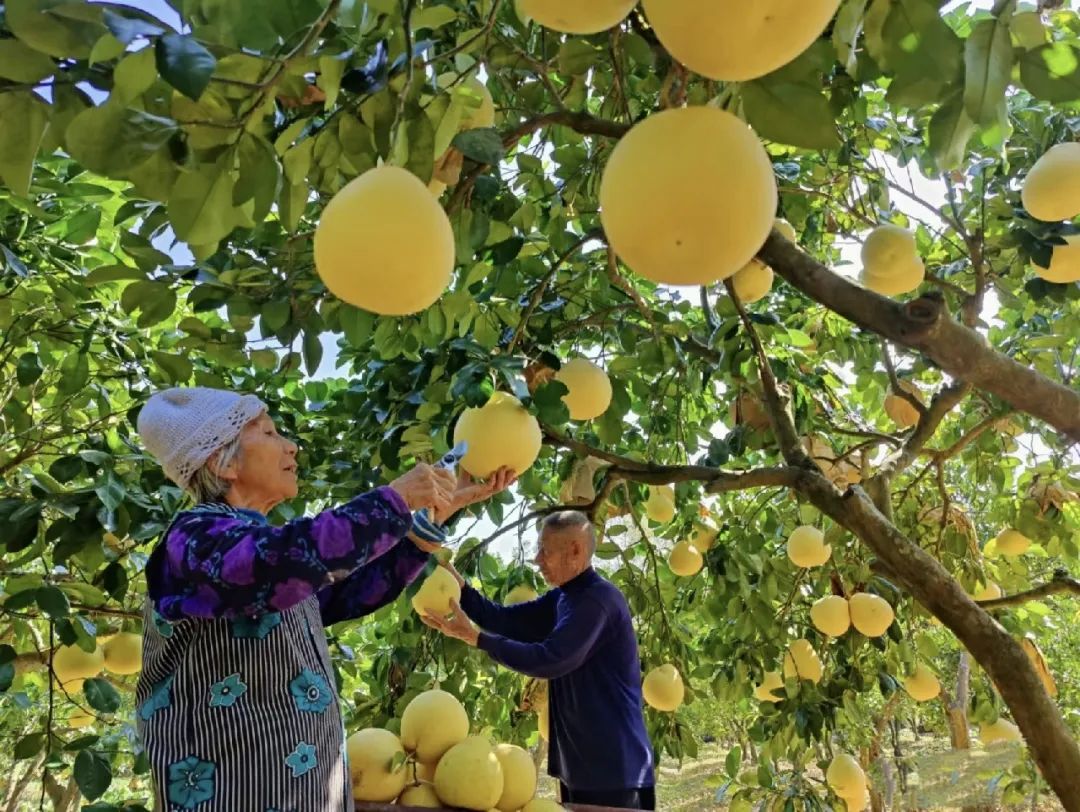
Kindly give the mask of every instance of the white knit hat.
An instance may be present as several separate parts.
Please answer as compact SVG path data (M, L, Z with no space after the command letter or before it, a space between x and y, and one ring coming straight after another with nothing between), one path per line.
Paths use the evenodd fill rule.
M154 394L142 408L137 421L137 429L147 449L161 465L166 475L180 487L186 487L190 478L214 452L234 439L246 424L268 409L255 395L242 395L228 391L203 387L171 388Z

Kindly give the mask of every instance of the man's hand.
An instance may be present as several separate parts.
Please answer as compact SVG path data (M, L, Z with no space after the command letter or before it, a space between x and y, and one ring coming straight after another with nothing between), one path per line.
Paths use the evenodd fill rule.
M443 524L452 515L463 508L476 503L482 502L507 489L516 481L516 474L509 468L503 467L494 472L486 481L480 482L475 481L464 469L460 469L456 485L450 505L442 510L436 510L431 517L438 523Z
M475 647L478 641L479 631L473 624L461 608L457 601L451 600L452 615L446 618L440 617L429 612L425 612L421 617L422 621L427 625L436 629L446 635L463 641L468 644Z

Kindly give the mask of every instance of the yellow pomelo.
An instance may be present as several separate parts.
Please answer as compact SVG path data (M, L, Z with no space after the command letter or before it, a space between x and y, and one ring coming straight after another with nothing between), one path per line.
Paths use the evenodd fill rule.
M674 108L651 115L633 127L616 145L604 170L599 191L602 223L611 247L633 271L655 282L679 285L706 285L731 276L751 261L772 229L777 201L777 188L769 156L751 128L733 114L711 107Z
M861 249L862 272L859 279L865 287L883 295L896 295L914 290L922 283L926 271L917 250L914 233L900 226L892 224L884 224L874 228L865 240Z
M466 409L457 422L454 433L454 444L465 440L470 445L461 462L462 467L474 477L485 478L502 466L509 466L519 478L533 465L541 449L542 435L537 418L526 410L519 400L509 393L495 392L483 407Z
M469 718L461 702L451 694L445 691L435 689L423 692L408 703L401 717L401 743L406 750L415 754L419 763L436 763L448 749L468 737Z
M807 524L796 528L788 538L787 547L787 553L790 560L798 566L804 568L816 567L825 564L831 556L831 546L824 543L824 534L818 529Z
M751 392L742 391L730 405L730 416L732 424L741 425L746 425L755 430L762 431L769 429L771 425L768 414L761 399Z
M68 719L68 726L73 729L81 729L93 724L96 720L93 715L80 708L76 708L71 714Z
M461 588L455 578L443 567L437 566L424 581L418 591L413 595L411 603L415 611L421 615L427 612L444 617L451 612L451 600L460 601L461 595Z
M94 652L87 652L76 646L61 646L54 651L52 659L52 668L56 678L61 684L66 684L75 680L82 680L95 676L101 672L104 666L104 653L101 646L97 647ZM82 687L80 682L76 690Z
M422 181L405 169L387 165L369 170L345 185L324 208L314 236L314 258L318 275L333 294L352 305L381 315L404 315L419 312L434 303L447 288L454 268L455 246L453 230L445 212Z
M465 101L465 109L459 127L462 131L471 129L492 127L495 122L495 109L494 102L490 93L484 84L476 77L471 77L455 87L454 93ZM453 74L448 74L450 80L454 78Z
M1001 742L1018 742L1022 740L1022 736L1017 726L1003 718L999 717L995 722L988 724L981 724L979 730L979 738L984 745L989 745Z
M142 637L138 634L127 632L121 632L104 641L102 648L104 668L114 674L127 675L138 673L141 669L142 663Z
M654 668L645 676L642 687L643 695L645 702L656 710L667 712L671 712L677 709L683 702L685 691L683 681L679 672L673 664L668 663Z
M732 282L735 292L741 302L746 303L754 303L770 292L774 277L774 273L771 268L756 258L752 258L748 264L734 274Z
M807 639L801 637L790 644L783 660L783 673L785 678L796 678L809 680L815 684L819 682L823 675L823 666L817 654Z
M1064 284L1080 281L1080 234L1064 235L1065 245L1054 245L1048 269L1033 263L1032 269L1036 275L1045 280L1053 283Z
M1048 222L1070 220L1080 213L1080 142L1065 142L1053 146L1038 159L1029 171L1022 185L1021 200L1025 209L1036 219Z
M719 531L714 527L703 525L697 526L688 542L703 555L711 549L715 542Z
M847 753L840 753L833 758L826 771L826 779L829 786L841 798L858 797L865 791L867 784L866 775L856 759Z
M68 695L73 696L82 691L85 682L85 678L78 678L65 681L59 684L60 689Z
M569 391L562 397L573 420L587 420L600 416L607 410L612 398L612 387L606 372L597 365L584 358L576 358L567 362L555 373L554 378L565 385Z
M865 790L855 795L847 796L840 796L844 802L845 806L845 812L863 812L869 806L868 792Z
M406 784L408 773L403 762L405 754L399 738L390 731L377 728L366 728L351 735L347 741L347 756L354 799L359 801L388 802L398 797ZM395 761L401 762L397 769L393 769Z
M513 605L528 602L539 598L538 593L532 588L526 585L519 585L510 590L505 599L505 605Z
M917 424L920 417L919 411L909 402L904 398L891 392L885 397L883 406L887 416L901 429L908 428ZM898 380L901 389L915 397L919 402L923 402L918 389L914 384L906 380Z
M999 533L995 539L997 550L1001 553L1007 556L1018 556L1024 554L1030 547L1032 543L1030 539L1025 536L1017 530L1012 528L1006 528Z
M642 0L645 14L661 43L675 59L701 75L721 81L745 81L765 75L790 62L808 48L822 33L838 8L840 0L755 0L751 3L734 0Z
M1047 30L1043 22L1041 14L1037 11L1027 11L1013 14L1009 20L1008 27L1018 45L1026 50L1034 49L1046 43L1047 39Z
M1003 596L1003 592L999 585L992 580L985 584L979 584L975 592L972 596L976 601L985 601L994 600Z
M520 12L530 17L539 24L554 31L572 34L592 34L611 28L623 20L630 12L636 4L638 0L589 0L585 3L580 0L520 0L518 7Z
M688 541L679 541L672 549L668 558L669 567L675 575L683 577L693 576L701 570L704 562L701 552Z
M543 798L532 798L521 810L521 812L566 812L566 808L554 800Z
M424 808L439 808L443 805L434 789L430 784L419 784L414 786L406 787L397 800L397 805Z
M762 683L755 687L754 694L755 698L760 701L775 703L782 701L783 697L774 695L772 691L781 690L784 686L784 681L779 671L771 671L765 673Z
M503 788L502 793L495 805L501 812L516 812L535 795L537 784L537 772L531 756L522 748L513 744L500 743L495 746L494 751L501 767L503 778Z
M941 691L940 683L936 675L925 664L919 663L914 673L903 680L903 686L906 692L914 699L919 702L929 701L940 695Z
M776 218L772 227L776 230L790 242L797 243L798 239L794 226L790 222L783 218Z
M811 621L819 631L832 637L839 637L846 633L850 627L851 623L848 601L843 596L831 595L817 600L812 606L810 612Z
M853 594L849 600L849 607L852 624L859 632L868 637L877 637L883 635L891 625L895 617L893 608L888 602L879 596L864 592Z
M502 795L504 780L500 763L487 739L479 736L471 736L450 748L440 760L435 772L435 789L443 804L466 809L486 811L492 809Z
M649 486L649 495L645 507L645 511L648 518L657 523L665 524L671 521L675 514L674 497L674 489L670 486Z

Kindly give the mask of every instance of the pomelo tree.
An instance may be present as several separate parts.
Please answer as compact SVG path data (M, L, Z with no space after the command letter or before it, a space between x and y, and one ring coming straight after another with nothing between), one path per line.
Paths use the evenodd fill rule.
M945 10L934 0L846 0L842 3L756 4L754 14L720 3L556 3L554 19L530 20L545 4L494 0L264 0L255 14L245 4L175 0L159 16L125 6L48 0L7 0L0 35L0 572L0 709L8 799L39 791L67 810L85 796L101 811L145 794L146 770L130 722L132 676L105 670L86 677L56 667L62 646L93 653L112 634L140 629L145 557L183 498L139 448L133 420L149 393L169 385L218 385L258 392L302 449L303 493L275 521L330 504L447 450L461 413L511 392L540 423L544 446L515 493L484 508L503 535L472 536L468 516L456 524L458 566L496 598L537 577L489 548L561 504L587 509L601 533L599 564L624 589L638 623L644 673L670 662L686 684L683 708L647 714L658 753L693 754L696 723L712 718L739 747L727 759L730 799L837 802L822 777L834 751L858 755L880 807L880 718L911 713L931 671L945 688L938 729L966 748L969 726L1014 720L1030 753L1000 784L1016 795L1049 786L1067 809L1080 809L1075 636L1078 490L1080 292L1070 242L1077 230L1076 160L1059 153L1024 198L1024 179L1051 146L1072 141L1080 92L1080 17L1054 3ZM314 238L322 210L348 182L381 164L406 169L437 198L453 230L453 278L437 302L411 315L375 315L333 295L315 267ZM350 728L392 724L410 698L437 683L463 700L478 730L490 724L504 741L536 742L525 681L420 625L406 597L368 620L330 630ZM776 199L720 170L708 146L687 150L676 127L618 173L629 180L601 208L601 183L613 151L636 125L683 106L722 110L747 122L771 163ZM748 235L724 228L783 218L759 246L752 287L719 278L689 289L649 280L608 235L602 215L617 206L646 254L685 226L715 230L723 250ZM581 357L605 369L611 400L600 416L571 421L558 368ZM403 282L364 257L391 258L425 236L399 218L356 252L358 280L392 291ZM850 249L882 224L900 228L904 250L854 276ZM786 541L801 526L817 527L830 549L826 564L796 567ZM829 595L845 599L855 626L834 639L817 628L810 607ZM641 193L642 178L685 200L714 200L709 209L683 212ZM893 615L883 635L856 608L859 593L881 597ZM668 550L700 533L701 566L668 565ZM645 510L654 486L673 486L664 511ZM799 678L806 649L822 664L818 680ZM337 351L337 371L314 378L328 345ZM1047 667L1021 642L1028 634L1043 647ZM738 47L714 47L736 30ZM597 20L559 17L594 10Z

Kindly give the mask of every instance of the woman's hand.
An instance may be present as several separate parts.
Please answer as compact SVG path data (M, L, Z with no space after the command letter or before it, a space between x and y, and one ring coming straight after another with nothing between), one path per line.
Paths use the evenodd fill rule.
M390 487L398 493L406 503L411 512L426 508L435 516L446 511L451 507L455 491L455 479L452 473L444 469L438 469L426 464L420 464L390 483Z
M437 523L442 524L452 515L463 508L476 503L484 501L505 490L516 482L516 474L511 468L503 467L497 470L485 481L477 482L462 468L459 473L451 504L446 511L435 511L431 516Z
M427 625L438 630L446 635L463 641L469 645L476 646L478 641L479 631L473 624L461 608L457 601L451 600L451 606L453 614L445 618L440 617L429 612L425 612L421 617L422 621Z

